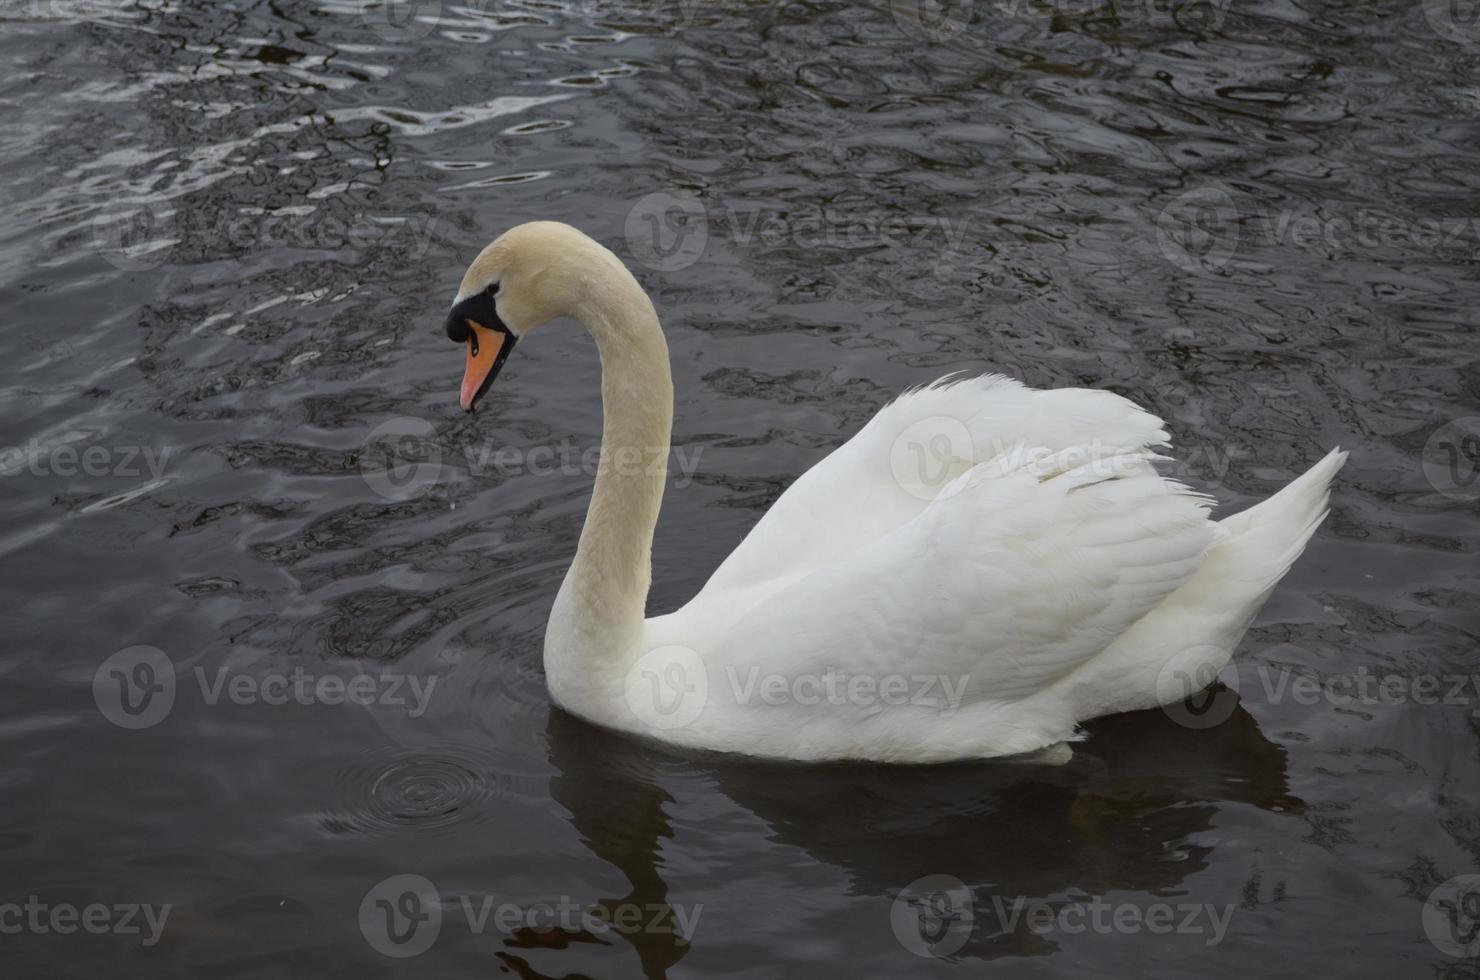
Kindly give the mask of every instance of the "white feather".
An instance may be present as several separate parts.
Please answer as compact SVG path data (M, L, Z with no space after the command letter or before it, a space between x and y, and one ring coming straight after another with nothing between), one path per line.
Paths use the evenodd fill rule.
M787 490L688 606L646 623L645 650L674 645L696 651L706 667L707 697L701 716L677 729L657 731L623 709L605 721L681 743L796 759L852 758L923 762L1022 754L1074 739L1078 723L1100 714L1162 704L1168 663L1192 650L1202 660L1182 666L1213 676L1324 513L1326 489L1345 455L1337 452L1276 498L1219 526L1208 517L1210 500L1155 472L1156 448L1167 444L1162 421L1113 393L1089 390L1034 391L1001 376L940 382L902 396ZM814 677L830 671L849 677L943 678L960 689L954 710L931 704L882 706L866 697L828 705L798 704L790 691L769 704L736 679ZM971 452L929 498L913 493L890 468L900 436L927 420L958 422L970 433Z
M543 655L548 685L559 705L600 724L686 746L797 760L854 759L927 762L1047 752L1055 759L1086 718L1174 702L1193 692L1167 680L1181 675L1205 685L1228 660L1250 621L1325 515L1329 488L1346 455L1337 450L1268 501L1218 524L1208 518L1210 500L1155 472L1168 436L1160 420L1115 393L1078 389L1036 391L1001 376L944 380L898 397L847 442L795 481L688 605L669 615L645 619L653 535L664 490L663 469L621 463L621 459L667 458L674 396L666 345L653 304L616 256L570 226L538 221L512 229L481 252L464 277L462 295L497 280L500 316L522 337L554 318L573 315L592 333L602 359L603 453L579 547L552 609Z

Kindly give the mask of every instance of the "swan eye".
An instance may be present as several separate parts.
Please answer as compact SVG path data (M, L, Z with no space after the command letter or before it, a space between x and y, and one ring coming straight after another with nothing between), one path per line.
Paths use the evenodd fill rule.
M485 290L486 294L492 297L497 295L499 288L499 284L495 282L489 285Z

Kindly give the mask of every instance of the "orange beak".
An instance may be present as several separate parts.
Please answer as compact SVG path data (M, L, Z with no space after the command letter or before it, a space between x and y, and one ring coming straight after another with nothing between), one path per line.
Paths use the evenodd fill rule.
M470 328L467 343L468 350L465 371L460 392L460 406L464 412L472 412L477 401L491 385L498 369L507 355L506 348L511 342L508 334L486 327L468 318L465 323Z

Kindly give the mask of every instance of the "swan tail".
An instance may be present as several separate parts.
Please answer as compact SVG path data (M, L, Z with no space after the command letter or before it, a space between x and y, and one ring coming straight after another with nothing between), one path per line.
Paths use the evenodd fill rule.
M1184 676L1199 678L1205 684L1228 663L1239 642L1276 585L1304 550L1313 533L1328 513L1330 486L1349 454L1337 449L1272 497L1216 524L1217 537L1194 576L1061 685L1079 720L1178 702L1196 691L1168 681Z
M1304 550L1311 536L1329 513L1329 498L1332 481L1348 457L1348 453L1338 448L1267 500L1218 522L1219 538L1210 551L1208 561L1223 567L1228 579L1255 584L1258 588L1257 608Z

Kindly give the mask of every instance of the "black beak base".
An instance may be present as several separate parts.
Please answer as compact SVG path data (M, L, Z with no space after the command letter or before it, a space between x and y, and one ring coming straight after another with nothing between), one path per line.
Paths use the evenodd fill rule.
M498 314L494 296L487 291L483 291L456 304L449 313L445 323L445 331L449 339L455 343L462 344L467 342L470 331L465 321L470 319L483 326L500 331L508 336L510 347L516 338Z

